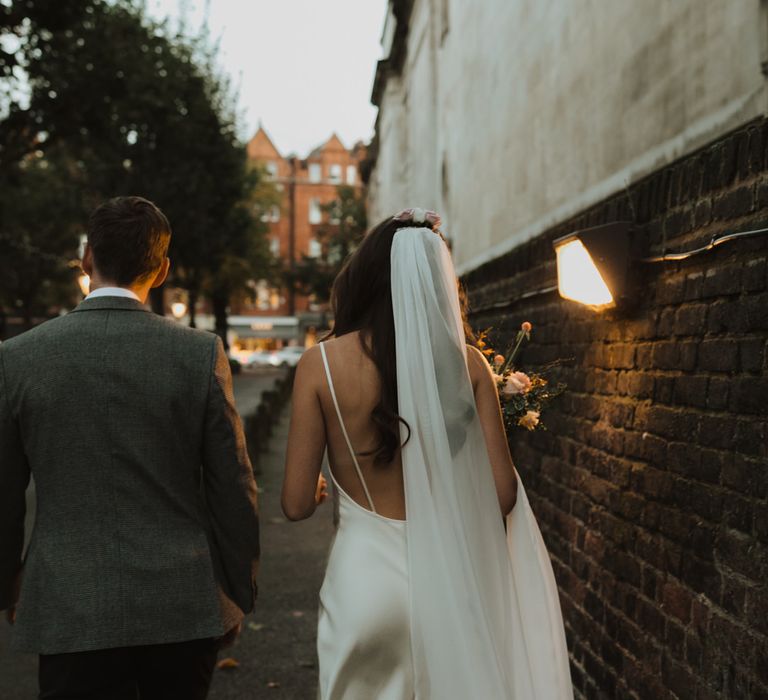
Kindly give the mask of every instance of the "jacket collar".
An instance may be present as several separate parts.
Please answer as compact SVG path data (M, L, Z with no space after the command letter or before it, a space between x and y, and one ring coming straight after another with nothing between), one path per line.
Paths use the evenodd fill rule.
M83 311L102 310L117 310L150 312L149 308L140 302L131 298L112 296L102 296L86 299L81 302L71 313Z

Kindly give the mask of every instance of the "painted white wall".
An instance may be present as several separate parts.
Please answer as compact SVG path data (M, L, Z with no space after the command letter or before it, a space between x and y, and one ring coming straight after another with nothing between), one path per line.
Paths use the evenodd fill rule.
M462 273L492 259L675 159L767 111L768 99L761 63L768 57L768 0L416 0L409 26L406 64L402 76L389 79L380 104L378 160L370 181L371 222L411 205L434 208L443 214L446 233L453 239L455 260Z

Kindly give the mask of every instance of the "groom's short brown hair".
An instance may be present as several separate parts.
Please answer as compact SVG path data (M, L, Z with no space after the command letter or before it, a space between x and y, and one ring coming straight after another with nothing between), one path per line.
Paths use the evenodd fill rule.
M121 286L126 286L138 281L144 281L157 271L168 251L171 233L170 224L161 210L149 200L136 196L123 196L111 199L98 207L92 214L88 223L87 238L92 251L95 267L104 278Z

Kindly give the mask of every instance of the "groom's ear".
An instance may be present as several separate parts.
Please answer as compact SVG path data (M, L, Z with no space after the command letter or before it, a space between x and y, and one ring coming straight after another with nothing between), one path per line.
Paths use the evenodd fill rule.
M84 273L90 277L94 276L93 275L93 252L90 244L86 244L84 251L83 256L81 263L81 267Z
M170 259L167 257L165 257L162 263L160 268L156 274L154 279L151 285L151 288L156 288L162 285L165 281L168 275L170 268Z

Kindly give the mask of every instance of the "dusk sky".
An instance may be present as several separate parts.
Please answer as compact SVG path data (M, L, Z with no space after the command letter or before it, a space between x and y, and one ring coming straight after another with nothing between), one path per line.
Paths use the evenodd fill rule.
M376 63L381 53L380 40L387 4L386 0L207 0L148 0L148 6L153 16L177 18L185 14L191 27L199 27L207 13L211 37L221 39L219 65L239 87L243 139L249 138L262 122L283 155L294 152L302 156L324 141L335 131L349 148L358 139L368 140L373 132L376 110L369 102Z

